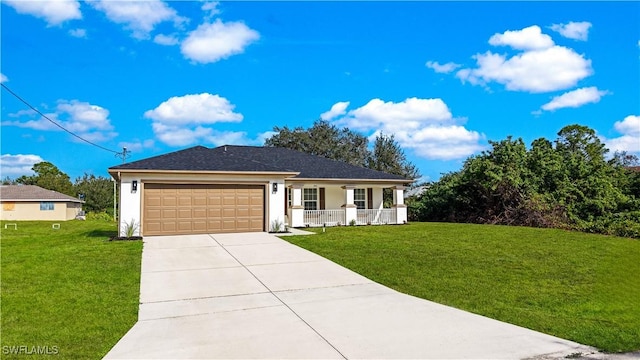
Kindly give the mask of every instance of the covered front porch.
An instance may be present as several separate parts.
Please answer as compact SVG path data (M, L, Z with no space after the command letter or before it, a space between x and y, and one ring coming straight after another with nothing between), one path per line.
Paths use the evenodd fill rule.
M311 184L293 183L287 185L287 190L285 200L287 218L286 222L289 227L311 227L357 225L405 224L407 220L407 209L403 202L404 185L372 184L344 185L328 184ZM391 206L385 208L384 189L391 189L392 195L392 201L387 201Z

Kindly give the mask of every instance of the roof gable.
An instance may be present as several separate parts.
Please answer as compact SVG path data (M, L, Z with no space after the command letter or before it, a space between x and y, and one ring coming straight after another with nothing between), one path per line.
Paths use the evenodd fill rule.
M123 170L194 171L214 171L227 172L231 171L252 172L281 172L299 173L292 178L307 179L345 179L388 180L411 181L400 176L353 165L347 163L284 148L272 147L240 146L225 145L215 148L209 148L198 146L113 167L108 170L113 171Z
M81 203L84 202L74 197L51 190L45 189L35 185L0 185L0 198L3 201L60 201Z

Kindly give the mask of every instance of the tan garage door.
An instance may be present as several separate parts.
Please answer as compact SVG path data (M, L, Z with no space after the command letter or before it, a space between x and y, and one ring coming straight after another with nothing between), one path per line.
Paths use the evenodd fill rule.
M258 185L211 185L167 184L144 184L143 235L159 235L236 232L259 232L264 230L264 186Z

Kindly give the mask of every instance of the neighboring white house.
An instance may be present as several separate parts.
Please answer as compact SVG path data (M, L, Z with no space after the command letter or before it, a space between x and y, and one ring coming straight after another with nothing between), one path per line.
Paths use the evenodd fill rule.
M0 200L2 204L0 215L0 220L13 220L17 221L24 220L41 220L64 221L74 219L82 210L82 201L76 198L52 190L48 190L34 185L0 185Z
M402 224L407 222L407 209L403 202L404 185L414 180L288 149L272 147L228 146L213 148L198 146L109 168L109 173L118 182L120 189L119 209L120 233L124 232L125 224L133 224L139 228L139 235L167 235L205 233L274 231L278 224L294 227L347 225L352 224ZM393 189L393 207L383 209L383 192L385 188Z

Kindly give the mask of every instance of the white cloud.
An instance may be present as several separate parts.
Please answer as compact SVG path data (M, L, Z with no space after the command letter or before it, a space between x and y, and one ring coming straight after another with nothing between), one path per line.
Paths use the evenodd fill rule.
M404 148L411 149L419 156L430 159L450 160L464 158L484 148L478 143L485 137L474 131L470 131L458 124L458 120L453 118L448 106L440 99L429 99L409 98L401 102L385 102L379 99L373 99L363 106L349 111L343 116L334 121L337 125L346 126L353 130L361 131L370 134L370 139L381 133L393 134L400 145Z
M89 103L76 100L60 100L57 105L55 112L44 114L50 119L54 121L66 129L87 140L97 142L105 141L113 138L118 135L113 131L113 127L108 117L110 112L106 109ZM2 126L15 126L37 130L46 131L61 131L61 129L42 117L25 121L18 120L14 121L3 121ZM32 116L37 115L31 111L20 111L9 116L13 117Z
M126 151L135 152L139 152L145 149L149 149L154 147L155 145L155 141L151 139L146 139L148 140L141 141L137 139L135 139L131 142L120 142L118 145L119 148L125 148L128 150Z
M187 58L200 63L212 63L236 54L242 53L247 46L260 38L259 32L251 29L241 22L229 22L225 23L218 19L215 22L202 24L188 35L181 45L182 54Z
M169 21L173 22L175 26L180 26L188 19L178 16L176 11L160 0L132 1L122 1L98 0L89 2L93 7L100 11L104 12L108 19L116 23L124 25L125 29L131 31L134 38L141 39L148 39L151 33L157 25L163 22Z
M255 139L249 139L246 132L220 131L212 128L200 126L192 127L180 127L172 125L167 125L160 123L153 123L152 127L158 140L170 146L185 146L199 144L211 144L218 146L227 144L240 145L261 145L265 142L263 134L259 134Z
M552 30L559 33L564 37L576 40L586 41L588 38L588 34L590 27L591 29L592 24L588 22L570 22L566 24L554 24L549 28Z
M9 81L8 77L1 73L0 74L0 83L4 83Z
M34 175L32 168L34 164L45 161L40 156L31 154L18 154L14 155L10 154L2 154L0 157L0 167L1 177L4 178L8 176L13 178L25 175Z
M49 26L58 25L66 21L77 19L81 19L82 15L80 11L80 3L76 0L59 0L37 1L13 0L3 0L4 3L14 8L18 13L31 15L45 20Z
M78 29L73 29L69 30L69 34L74 37L81 38L86 38L87 36L86 30L81 28L76 28Z
M257 141L248 139L245 132L221 132L205 125L223 122L240 122L243 118L242 114L234 112L235 105L231 104L226 98L208 93L201 93L169 98L154 109L146 111L144 116L153 120L152 128L158 140L171 146L183 146L202 142L216 144L225 143L240 143L245 144Z
M553 111L561 108L565 108L569 107L576 108L589 103L598 103L602 97L610 93L608 91L598 90L597 87L588 87L574 90L565 93L559 96L554 97L549 103L543 105L540 109L547 111Z
M336 118L337 116L344 115L349 104L349 102L338 102L332 106L330 110L321 114L320 117L323 120L330 120Z
M221 11L217 7L221 4L217 1L205 1L201 8L206 14L205 19L210 19L215 16L221 13Z
M153 41L158 44L167 46L171 46L176 45L179 43L179 39L174 35L169 35L159 34L155 36Z
M567 47L554 46L549 48L524 52L507 59L505 55L496 54L489 51L484 54L478 54L474 56L477 62L478 67L474 69L463 69L457 72L456 76L464 82L467 81L475 85L485 85L491 82L495 82L505 85L507 90L516 91L526 91L536 93L562 90L575 86L577 82L589 76L593 73L591 62Z
M522 50L528 50L545 49L554 45L554 43L550 36L542 34L540 26L535 25L520 30L510 31L506 31L501 34L494 34L489 40L489 44L495 46L509 46L515 49Z
M256 136L257 145L263 145L267 139L279 133L272 131L265 131L267 132L259 133L257 137Z
M432 61L428 61L425 65L429 68L433 69L435 72L440 73L449 73L460 67L461 65L451 62L444 64L440 64L437 62Z
M614 127L619 133L636 135L640 135L640 116L631 115L626 117L623 121L619 121L614 124Z
M214 95L207 93L193 94L177 97L172 97L154 109L146 111L144 116L158 122L166 124L186 125L187 124L210 124L218 122L239 122L244 118L241 114L232 112L236 105L231 104L227 99L218 95Z
M615 122L614 125L614 129L621 134L618 138L606 139L604 141L611 152L620 151L625 151L632 153L640 154L640 116L636 115L628 115L624 120Z
M539 26L532 26L521 30L513 31L507 31L501 34L496 34L491 37L489 43L494 46L503 45L509 46L521 51L512 56L495 53L490 51L472 56L476 61L476 68L464 68L456 72L456 76L463 82L468 82L474 85L488 86L489 83L494 82L504 85L507 90L537 93L563 90L574 86L581 80L593 74L591 60L585 59L583 55L577 53L572 49L566 47L555 45L549 36L541 33Z

